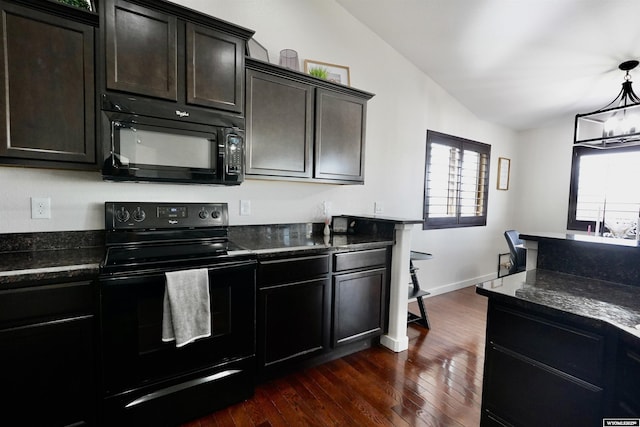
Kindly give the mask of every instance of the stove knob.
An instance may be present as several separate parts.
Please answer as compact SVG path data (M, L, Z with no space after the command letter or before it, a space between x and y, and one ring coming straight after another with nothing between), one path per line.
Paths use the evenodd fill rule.
M204 219L206 219L208 216L208 212L206 210L202 209L199 213L199 218Z
M212 218L216 219L220 217L220 212L218 211L212 211L211 216Z
M117 209L115 216L117 221L122 222L126 222L130 219L130 214L128 210L127 211L123 205L118 211Z
M135 211L133 213L133 218L136 222L140 222L144 221L146 217L146 213L145 212L141 207L137 207Z

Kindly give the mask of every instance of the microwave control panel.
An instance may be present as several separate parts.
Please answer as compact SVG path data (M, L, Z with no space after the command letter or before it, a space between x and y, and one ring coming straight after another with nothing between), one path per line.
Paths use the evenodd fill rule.
M242 136L232 133L226 134L226 173L229 175L242 175L243 171L243 140Z

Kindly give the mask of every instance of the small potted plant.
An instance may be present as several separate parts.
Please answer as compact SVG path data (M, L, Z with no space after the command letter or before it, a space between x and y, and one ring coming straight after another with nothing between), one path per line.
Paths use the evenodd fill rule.
M313 67L309 69L308 74L315 77L326 80L328 78L329 72L327 68L321 67Z

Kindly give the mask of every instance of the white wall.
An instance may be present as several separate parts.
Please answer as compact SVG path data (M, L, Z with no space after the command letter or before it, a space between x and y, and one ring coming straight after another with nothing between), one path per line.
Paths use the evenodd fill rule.
M321 219L321 201L331 201L331 213L372 214L375 200L384 203L384 215L411 218L422 218L425 145L426 128L492 144L488 226L461 229L424 231L417 225L413 233L414 249L432 252L435 258L420 265L420 279L424 286L438 292L468 285L495 274L497 270L497 253L507 251L502 232L515 224L517 191L496 191L497 157L510 157L515 171L524 169L518 152L514 133L479 120L426 76L356 20L332 0L180 0L175 2L255 30L255 38L269 50L271 61L276 63L280 49L291 48L298 51L301 61L305 58L350 66L352 86L377 94L368 104L367 147L365 168L366 184L362 186L348 186L256 180L248 180L239 187L222 187L102 182L98 173L0 167L0 233L103 228L103 202L109 200L176 201L224 201L230 204L232 225L317 221ZM30 196L50 196L52 200L52 220L30 220L29 200ZM252 202L252 216L239 216L239 202L242 198ZM522 173L512 175L512 188L519 187Z
M561 117L555 123L551 123L540 128L519 133L519 153L521 158L527 160L516 166L514 172L518 179L516 190L519 196L516 206L514 221L515 228L521 231L530 232L566 232L573 142L574 117Z

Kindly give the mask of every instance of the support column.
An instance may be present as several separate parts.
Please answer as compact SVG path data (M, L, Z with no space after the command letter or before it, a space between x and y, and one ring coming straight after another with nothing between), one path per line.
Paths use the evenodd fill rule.
M524 246L527 250L526 255L526 271L533 270L537 269L538 246L538 242L530 240L523 240Z
M408 303L408 288L410 281L410 274L409 269L411 245L411 231L414 224L395 224L395 242L392 249L390 292L389 321L388 333L382 336L380 340L381 344L395 352L400 352L408 349L407 323Z

